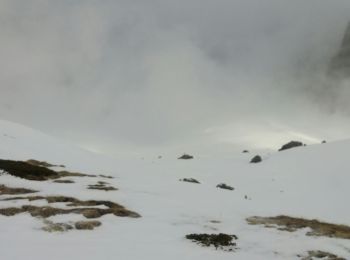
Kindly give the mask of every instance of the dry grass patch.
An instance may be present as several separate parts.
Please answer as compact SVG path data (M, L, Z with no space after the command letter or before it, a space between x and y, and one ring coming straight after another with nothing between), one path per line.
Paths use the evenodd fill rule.
M35 193L39 191L37 191L24 188L14 188L8 187L4 185L0 185L0 195L15 195L22 194Z
M311 220L300 218L295 218L287 216L267 217L257 217L253 217L247 218L247 222L252 225L263 225L268 228L276 228L279 230L293 232L300 229L306 228L310 228L312 230L306 233L306 235L311 236L324 236L328 237L346 239L350 239L350 227L345 225L340 225L322 222L315 220Z
M34 217L40 217L45 218L61 214L71 214L71 213L83 215L86 218L98 218L104 215L108 214L112 214L116 216L122 217L126 217L137 218L141 216L137 213L127 209L123 206L114 202L101 200L101 201L92 200L82 201L78 199L72 197L58 196L30 196L26 197L18 197L2 199L5 201L14 200L26 200L31 201L42 200L46 200L49 204L54 203L66 203L67 209L58 208L47 206L42 207L29 205L25 205L18 208L8 208L0 209L0 215L12 216L24 212L28 212ZM93 208L96 206L104 206L107 208Z

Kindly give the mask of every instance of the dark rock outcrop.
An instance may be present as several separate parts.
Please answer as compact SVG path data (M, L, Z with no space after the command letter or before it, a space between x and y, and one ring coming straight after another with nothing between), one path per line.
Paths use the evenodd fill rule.
M185 159L186 160L195 158L191 155L185 154L184 154L182 156L177 159Z
M280 151L286 150L289 149L296 147L304 146L305 145L301 142L297 141L292 141L282 146L279 150Z
M258 163L262 161L262 160L261 156L257 155L251 159L250 163Z

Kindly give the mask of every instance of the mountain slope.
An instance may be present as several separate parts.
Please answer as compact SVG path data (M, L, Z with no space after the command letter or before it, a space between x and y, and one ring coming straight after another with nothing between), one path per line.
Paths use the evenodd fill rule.
M232 154L231 158L218 158L202 157L198 153L193 160L178 160L177 158L164 156L160 159L146 154L143 158L110 158L85 151L23 126L0 120L0 159L22 160L35 159L67 166L64 170L97 175L97 177L69 177L74 183L57 183L53 180L41 181L31 181L4 174L0 175L0 183L9 187L21 187L40 191L34 196L66 196L84 200L101 200L119 203L127 208L140 214L141 218L122 218L109 214L97 219L103 224L92 231L73 230L62 233L49 233L42 230L43 220L24 213L13 216L0 216L0 235L2 243L1 259L78 259L179 259L298 259L297 255L304 255L310 250L321 250L333 253L346 258L350 258L350 240L334 238L306 236L306 228L291 232L265 228L261 225L249 225L245 219L252 216L267 217L281 215L314 219L337 224L350 225L350 209L346 204L350 194L348 186L350 179L347 155L350 149L349 141L303 147L270 154L263 154L263 162L256 164L249 164L250 159L256 154ZM237 234L237 249L231 252L202 247L184 238L189 233L220 233ZM57 223L67 223L84 220L84 216L77 214L57 215L45 219ZM101 181L119 189L115 191L91 190L86 188ZM23 200L0 201L0 208L17 207L30 203ZM216 188L219 183L225 183L234 187L233 191ZM178 181L183 178L196 178L200 184ZM31 205L48 206L44 200L30 201ZM59 208L68 208L62 203L52 203ZM11 197L15 195L0 195L2 199ZM114 176L113 180L99 175ZM60 167L53 167L55 171Z

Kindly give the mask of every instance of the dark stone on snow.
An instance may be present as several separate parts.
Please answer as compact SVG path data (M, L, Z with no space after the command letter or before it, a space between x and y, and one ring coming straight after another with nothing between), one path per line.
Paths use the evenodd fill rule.
M250 163L258 163L262 161L262 160L261 156L257 155L251 159Z
M234 190L234 188L224 183L220 183L222 184L218 184L216 187L218 188L230 190Z
M177 159L185 159L186 160L195 158L191 155L185 154L184 154L182 156Z
M296 141L292 141L282 146L279 150L280 151L286 150L289 149L296 147L305 146L302 142Z

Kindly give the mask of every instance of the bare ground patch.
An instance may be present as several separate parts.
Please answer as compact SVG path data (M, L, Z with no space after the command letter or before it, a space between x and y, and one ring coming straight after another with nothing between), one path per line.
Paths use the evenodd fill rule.
M45 161L40 161L33 159L29 159L31 160L27 160L26 162L32 165L36 166L47 167L45 168L54 167L58 167L65 168L65 165L57 165L49 163Z
M86 218L98 218L104 215L108 214L112 214L116 216L123 217L128 217L137 218L141 216L137 213L127 209L123 206L119 204L110 201L100 200L101 201L93 200L89 200L83 201L72 197L60 196L28 196L26 197L19 197L9 198L3 199L3 201L18 200L26 200L31 201L42 200L46 200L49 204L54 203L66 203L67 209L58 208L47 206L42 207L29 205L24 205L20 207L16 208L13 207L0 209L0 214L4 215L9 216L15 215L24 212L28 212L34 217L40 217L45 218L53 216L60 214L68 214L73 213L82 215ZM107 208L93 208L96 206L101 206L101 205Z
M4 185L0 185L0 195L17 195L22 194L35 193L39 191L37 191L24 188L14 188L8 187Z
M92 175L74 172L64 171L55 171L46 167L37 165L43 162L36 163L30 162L30 163L23 161L4 160L0 159L0 170L5 172L16 177L27 179L27 180L42 181L54 179L58 179L64 177L97 177L97 175Z
M308 255L303 257L304 256L298 256L303 258L300 259L302 260L314 260L318 259L327 260L345 260L347 259L338 256L334 254L327 252L318 250L316 251L308 251Z
M52 181L55 183L67 184L76 183L72 180L61 180L60 179Z
M268 228L276 228L283 231L293 232L305 228L309 228L312 230L305 234L311 236L322 236L334 238L350 239L350 227L345 225L331 224L332 223L321 222L317 220L311 220L300 218L295 218L287 216L283 216L271 217L259 217L255 216L246 219L249 224L254 225L263 225Z
M230 235L222 233L216 234L207 234L203 233L205 234L192 234L186 235L186 238L202 246L207 247L213 246L217 249L220 249L226 251L232 251L236 248L236 243L232 241L239 239L238 238L238 237L234 235Z

